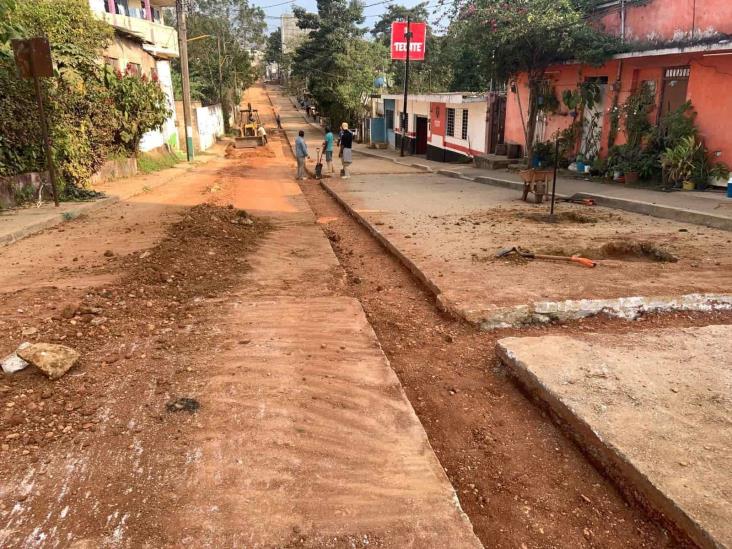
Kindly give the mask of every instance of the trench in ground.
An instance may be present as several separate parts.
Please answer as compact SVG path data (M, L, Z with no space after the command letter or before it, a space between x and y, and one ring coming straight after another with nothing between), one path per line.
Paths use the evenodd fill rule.
M731 322L729 313L700 314L678 313L645 316L641 322L630 323L600 316L568 324L482 332L463 322L446 316L437 309L433 295L312 179L300 185L348 276L348 293L359 300L426 431L430 441L481 541L487 547L676 547L682 545L643 510L627 502L614 485L596 470L565 433L510 380L495 354L495 342L502 337L592 331L618 332L675 326L692 326Z

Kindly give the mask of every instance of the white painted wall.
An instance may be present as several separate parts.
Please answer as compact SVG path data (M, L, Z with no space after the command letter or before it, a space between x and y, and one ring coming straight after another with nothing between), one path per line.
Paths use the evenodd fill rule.
M407 113L409 117L408 130L410 132L414 132L416 128L416 116L420 116L429 118L430 114L430 102L415 100L408 97L407 106ZM397 133L401 132L401 114L403 110L403 99L397 99L395 102L396 106L395 121L395 131L399 130Z
M447 147L451 144L470 149L474 153L485 153L486 112L487 102L481 102L479 103L447 104L445 108L454 108L456 112L454 138L446 135L445 139ZM468 109L468 126L467 139L462 139L462 111Z
M205 150L211 147L216 142L216 138L224 135L224 120L221 105L214 105L206 107L199 107L195 109L195 113L199 135L200 145L200 150Z

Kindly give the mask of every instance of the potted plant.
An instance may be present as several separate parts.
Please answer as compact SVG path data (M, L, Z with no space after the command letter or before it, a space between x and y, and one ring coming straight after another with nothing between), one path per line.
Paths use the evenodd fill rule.
M577 155L576 160L576 164L577 172L580 173L584 173L585 169L585 159L584 155L580 153L580 154Z
M697 141L696 137L691 135L681 139L675 147L671 148L667 148L661 156L661 164L663 168L667 172L669 179L678 185L681 185L684 190L694 190L695 186L692 176L699 162L699 154L702 150L703 145Z

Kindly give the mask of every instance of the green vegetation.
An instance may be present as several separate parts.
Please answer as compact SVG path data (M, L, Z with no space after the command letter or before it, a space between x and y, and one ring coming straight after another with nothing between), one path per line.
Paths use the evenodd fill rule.
M42 85L52 143L52 153L59 176L62 196L78 198L89 195L83 188L108 157L122 150L134 153L143 133L161 125L167 114L167 105L159 100L162 95L159 85L127 75L109 78L99 62L100 55L112 36L112 28L94 17L86 0L0 0L0 95L3 99L0 104L0 175L10 175L46 169L34 91L31 82L18 77L12 55L9 39L41 35L49 38L54 64L54 76L43 80Z
M428 23L427 27L425 60L410 65L410 92L419 93L444 90L450 87L453 65L450 60L444 58L443 49L443 44L447 43L444 38L435 36L432 27ZM428 22L429 14L427 7L430 2L423 2L410 8L398 5L389 5L387 10L370 31L375 40L383 45L388 49L390 45L390 38L391 24L396 21L406 21L408 17L414 22ZM388 69L387 81L391 90L402 90L404 85L404 61L392 61L387 65Z
M318 0L318 14L311 14L300 8L293 9L300 28L311 30L309 36L295 51L292 76L304 83L307 79L309 90L316 100L322 112L336 125L345 120L355 124L363 115L363 97L374 89L374 80L388 64L388 51L384 44L364 39L365 30L359 26L364 21L361 5L343 0Z
M174 167L177 164L185 159L185 154L170 152L172 153L154 154L141 153L137 158L138 171L143 174L147 174Z
M188 45L191 98L200 101L205 105L221 103L224 116L225 131L229 129L229 112L240 103L242 91L254 83L258 76L249 52L250 48L263 49L265 42L265 14L261 8L250 6L247 0L198 0L189 7L188 21L188 35L190 40ZM175 97L182 98L182 87L180 79L180 64L176 59L173 63Z
M146 132L161 127L169 116L168 101L167 97L160 86L156 76L151 81L144 75L140 77L127 73L107 71L105 81L118 112L117 120L118 124L115 130L115 142L121 146L129 155L136 155L141 138Z
M515 79L522 73L528 75L528 82L515 82L516 86L529 86L528 112L524 129L528 151L527 155L531 159L536 125L536 116L540 109L539 99L546 84L546 70L551 66L570 60L591 64L600 64L613 54L620 46L616 39L600 32L588 24L587 18L592 8L592 2L577 0L517 0L509 3L502 0L456 0L455 6L456 14L453 31L462 35L463 39L481 45L474 53L476 61L486 74L486 78L501 81Z

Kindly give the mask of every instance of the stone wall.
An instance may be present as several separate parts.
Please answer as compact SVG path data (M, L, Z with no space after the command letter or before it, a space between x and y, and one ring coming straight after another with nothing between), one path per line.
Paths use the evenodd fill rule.
M6 177L0 177L0 210L14 207L36 198L42 181L44 180L48 181L48 172L31 172L29 173Z

